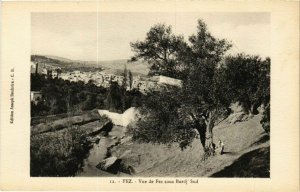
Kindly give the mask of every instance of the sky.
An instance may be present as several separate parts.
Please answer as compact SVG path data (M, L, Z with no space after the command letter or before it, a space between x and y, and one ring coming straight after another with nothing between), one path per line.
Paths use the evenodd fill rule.
M189 36L196 33L197 20L201 19L205 21L211 34L218 38L225 38L233 43L233 46L229 53L234 54L242 52L249 54L259 55L264 58L270 55L270 17L269 13L249 13L245 12L227 13L212 13L180 12L142 13L135 12L115 13L43 13L32 13L31 18L31 54L51 55L68 58L68 59L88 61L128 59L134 54L131 50L130 43L139 40L144 40L147 33L152 26L158 23L164 23L171 26L174 33L179 35L183 35L187 42Z

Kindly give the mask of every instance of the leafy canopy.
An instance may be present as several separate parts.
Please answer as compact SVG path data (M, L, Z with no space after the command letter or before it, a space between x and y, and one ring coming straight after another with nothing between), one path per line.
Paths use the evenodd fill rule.
M157 73L161 75L167 75L171 72L171 77L182 77L183 87L179 88L168 86L164 87L160 92L149 93L141 110L143 117L137 124L135 129L132 130L133 134L133 139L146 142L163 143L167 143L178 142L182 148L186 147L193 139L195 135L194 129L203 126L203 119L209 112L222 107L217 97L215 97L216 93L216 89L214 89L214 78L217 65L226 51L231 47L230 43L223 39L218 39L212 36L208 31L204 22L199 20L196 34L189 37L189 44L184 42L182 36L177 37L171 33L171 28L164 25L157 25L151 28L147 35L145 41L133 43L131 45L136 53L135 58L142 58L150 63L150 73ZM164 58L165 52L173 55Z
M263 60L258 56L254 56L243 54L238 54L235 56L230 56L226 57L219 69L220 73L219 77L224 81L223 86L219 89L224 89L220 92L227 92L228 96L227 100L235 102L235 101L239 101L243 105L245 110L248 111L253 112L253 107L258 107L258 105L263 104L267 105L270 99L270 58Z
M150 70L149 74L152 75L158 74L167 76L171 77L175 77L175 75L183 75L178 73L182 70L181 64L177 58L183 48L188 47L184 41L183 36L177 36L172 33L171 26L167 26L164 24L157 24L150 29L146 36L146 39L143 41L138 41L131 43L132 50L136 53L130 60L134 61L138 59L143 59L149 63Z
M250 107L252 103L260 103L269 101L269 71L270 59L262 61L260 57L241 54L224 58L225 53L231 48L232 44L225 39L219 39L211 35L205 23L199 19L196 34L190 35L188 43L184 42L183 37L172 34L171 27L160 24L156 25L150 29L145 40L130 44L135 52L133 59L143 59L149 62L150 68L150 74L159 74L181 79L183 83L181 88L169 86L165 86L158 92L149 93L144 101L141 110L142 117L131 130L133 134L133 139L142 142L148 142L169 144L175 142L179 143L181 148L188 146L194 138L196 134L194 130L198 130L202 145L206 147L206 139L212 137L212 128L222 119L228 114L228 107L232 102L239 101Z

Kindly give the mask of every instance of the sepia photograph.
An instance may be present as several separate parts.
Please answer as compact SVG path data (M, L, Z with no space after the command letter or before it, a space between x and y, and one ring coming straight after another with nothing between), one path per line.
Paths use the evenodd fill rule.
M18 1L0 2L0 109L0 191L206 191L238 192L251 191L299 191L299 40L299 1L183 1L179 0L153 1L117 0L97 1Z
M271 64L270 29L270 13L264 12L163 12L33 12L31 17L30 98L30 177L209 177L270 178L270 68Z

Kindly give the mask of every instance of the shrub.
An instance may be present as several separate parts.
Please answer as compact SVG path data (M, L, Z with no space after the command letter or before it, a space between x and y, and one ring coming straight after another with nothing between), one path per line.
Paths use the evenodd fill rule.
M268 104L263 113L263 116L260 122L261 123L263 128L269 136L270 132L270 104Z
M73 126L67 129L60 131L42 134L35 135L31 136L30 151L30 176L74 176L78 170L82 167L83 161L86 157L90 148L91 148L91 144L86 138L83 131L78 127Z

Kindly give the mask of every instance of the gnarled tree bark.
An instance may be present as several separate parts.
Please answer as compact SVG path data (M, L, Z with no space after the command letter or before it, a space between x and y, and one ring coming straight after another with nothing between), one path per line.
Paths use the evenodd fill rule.
M213 130L215 118L215 111L213 111L209 113L207 117L203 116L202 120L196 122L196 128L200 136L200 141L203 147L205 154L206 158L208 156L214 155L215 145L213 142Z

